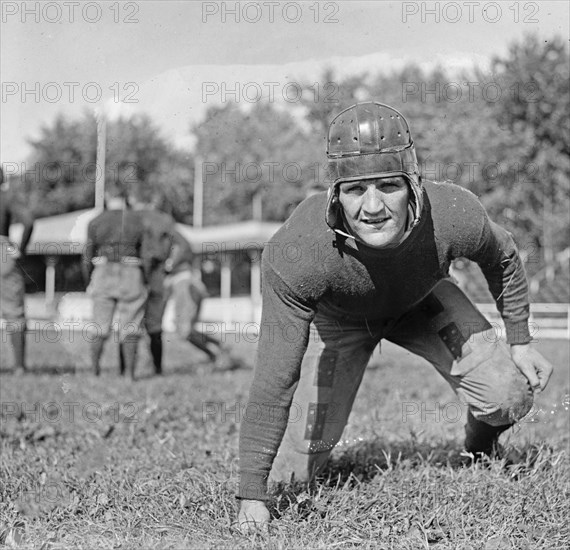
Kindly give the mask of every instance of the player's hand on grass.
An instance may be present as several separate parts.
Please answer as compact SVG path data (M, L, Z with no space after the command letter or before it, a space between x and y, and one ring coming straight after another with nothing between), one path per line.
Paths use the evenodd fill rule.
M511 356L514 362L519 369L528 380L533 390L537 393L545 389L548 382L553 371L553 365L534 348L528 343L523 345L511 345Z
M240 509L238 515L238 526L241 532L245 534L251 534L260 531L267 532L270 516L269 511L263 501L242 499L241 502Z

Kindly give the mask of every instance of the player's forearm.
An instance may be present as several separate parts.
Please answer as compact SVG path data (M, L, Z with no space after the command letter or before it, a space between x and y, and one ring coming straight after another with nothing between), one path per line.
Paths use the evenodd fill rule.
M259 403L254 396L249 400L244 412L240 436L239 452L240 472L240 484L238 494L239 498L258 500L267 500L267 482L269 473L286 428L290 404L280 405L262 398Z
M524 270L520 257L515 249L507 260L508 264L502 274L500 282L492 287L491 291L496 301L498 309L505 324L507 343L512 344L527 344L531 339L528 326L529 312L528 287Z
M267 481L272 464L283 437L288 422L292 399L296 384L289 387L280 387L280 394L273 391L263 391L262 387L254 386L247 404L243 413L239 447L240 473L240 486L238 496L245 499L263 500L267 499Z
M481 248L482 252L477 260L486 278L490 291L505 324L507 343L512 344L524 344L531 340L528 327L529 311L528 288L524 267L516 246L512 237L508 232L490 221L486 229L487 235Z
M300 367L307 343L306 336L295 342L287 342L281 331L275 331L272 336L265 326L266 332L260 341L257 366L248 401L243 413L240 437L240 484L239 497L262 500L266 498L267 480L272 464L286 429L293 396L299 377ZM299 326L299 334L308 333L308 327ZM263 335L264 326L262 321L261 330Z
M282 295L287 289L278 287L278 280L273 280L275 286L265 285L264 290L263 313L261 325L256 368L247 405L243 414L240 436L240 488L238 496L242 498L262 500L266 498L267 480L273 462L286 428L294 392L298 382L301 364L308 343L309 327L312 316L305 308L296 303L294 297Z

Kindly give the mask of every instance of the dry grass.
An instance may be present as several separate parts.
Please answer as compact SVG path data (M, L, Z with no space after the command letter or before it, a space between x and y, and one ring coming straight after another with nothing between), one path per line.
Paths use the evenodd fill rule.
M311 487L285 487L276 494L270 535L242 536L231 528L236 515L237 449L240 403L244 406L252 371L212 372L200 354L172 341L168 351L166 377L151 379L147 353L142 349L140 380L133 384L116 376L113 349L106 353L104 376L97 380L85 370L86 347L32 342L30 348L35 373L17 379L3 366L1 391L2 411L0 537L6 546L52 549L63 548L257 548L504 549L561 549L569 547L568 518L570 496L568 455L569 419L562 402L569 392L567 342L542 341L538 346L558 367L553 380L529 418L507 436L507 448L519 452L519 464L508 467L502 461L466 466L461 453L463 421L451 415L454 394L424 362L394 347L386 347L383 356L375 359L366 374L349 425L323 476ZM405 403L418 403L419 413L402 416ZM244 345L238 350L244 358L251 358L253 350Z

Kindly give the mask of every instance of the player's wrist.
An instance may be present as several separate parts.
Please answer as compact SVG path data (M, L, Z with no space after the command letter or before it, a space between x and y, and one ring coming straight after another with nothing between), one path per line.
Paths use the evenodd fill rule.
M508 344L513 345L524 345L530 343L532 340L529 329L528 321L519 321L521 322L510 323L505 323L506 340Z
M518 357L522 356L526 354L530 348L530 343L513 343L515 344L510 344L510 349L511 357Z

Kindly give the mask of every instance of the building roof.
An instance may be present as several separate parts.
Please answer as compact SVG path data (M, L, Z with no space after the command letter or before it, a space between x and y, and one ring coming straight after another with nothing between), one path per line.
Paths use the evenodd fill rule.
M197 228L182 224L177 224L177 229L190 243L194 252L198 253L202 252L209 253L218 251L215 247L223 243L225 251L234 251L248 248L255 249L262 249L282 224L271 222L251 221Z
M31 255L58 255L81 254L86 243L87 229L88 223L102 211L94 208L76 211L63 214L36 219L32 235L27 247L27 253ZM13 224L10 228L10 240L15 243L20 243L23 228L22 224Z

